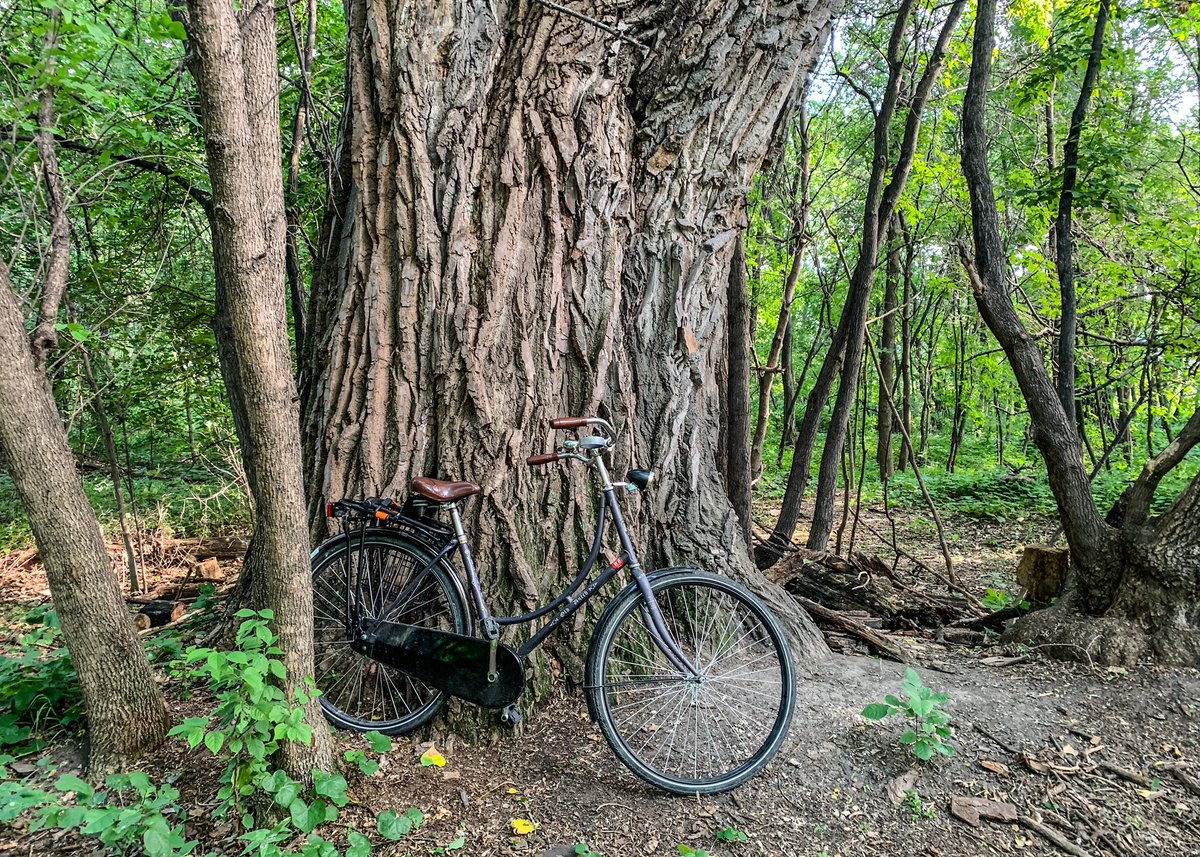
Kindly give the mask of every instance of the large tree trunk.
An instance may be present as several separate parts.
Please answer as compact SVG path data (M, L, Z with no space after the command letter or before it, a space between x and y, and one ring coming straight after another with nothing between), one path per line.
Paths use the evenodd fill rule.
M722 392L715 382L726 353L728 276L750 181L823 42L833 3L757 5L658 2L635 7L595 4L588 11L606 30L539 5L474 2L443 6L350 0L347 115L342 141L348 198L314 281L303 415L311 519L326 496L404 493L415 475L475 479L484 495L465 504L476 550L496 607L539 603L576 567L591 526L594 490L577 470L529 471L519 465L530 452L547 449L549 417L600 413L620 428L617 462L655 468L661 479L629 509L646 566L690 564L726 571L757 589L794 626L804 658L825 652L824 644L795 603L754 571L718 465Z
M97 776L121 768L162 742L168 727L166 705L127 611L98 524L78 478L65 431L44 377L36 365L7 269L0 263L0 386L0 443L15 487L28 516L46 572L54 604L79 682L88 716L90 744L89 771Z
M1131 663L1148 654L1166 662L1200 665L1200 476L1196 476L1166 512L1156 519L1149 516L1151 500L1161 479L1200 441L1200 412L1194 413L1183 430L1161 454L1150 460L1105 522L1095 506L1072 417L1065 411L1036 342L1018 318L1009 293L1009 272L988 165L984 110L993 49L996 0L979 0L970 77L964 101L962 166L971 199L975 259L962 248L963 259L981 315L1004 350L1027 405L1035 442L1043 457L1071 555L1064 595L1056 605L1021 619L1011 633L1018 639L1046 643L1048 652L1105 663Z
M198 84L215 215L212 219L224 305L219 316L227 325L225 345L236 355L236 364L223 367L234 374L233 385L244 407L242 447L253 452L246 466L256 511L254 545L257 557L251 580L254 605L272 609L287 672L284 684L290 695L304 691L313 671L311 574L301 478L300 440L295 415L296 392L287 333L284 282L284 215L276 77L275 14L273 4L262 2L244 7L239 17L229 0L195 0L189 3L189 34L195 53L193 69ZM292 777L307 782L314 768L330 769L332 761L328 733L316 699L303 706L314 737L309 747L291 741L280 746L280 763Z

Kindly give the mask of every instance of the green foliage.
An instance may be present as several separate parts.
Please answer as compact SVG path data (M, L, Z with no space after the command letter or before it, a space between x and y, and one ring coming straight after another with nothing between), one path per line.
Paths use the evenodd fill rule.
M22 753L38 749L45 744L40 734L51 728L71 729L82 725L84 713L76 675L68 653L63 645L57 616L51 608L43 606L30 611L24 619L29 630L20 637L17 643L0 657L0 750Z
M947 757L954 755L954 747L948 742L952 734L949 724L949 716L939 708L950 699L949 694L937 694L923 685L920 677L915 670L908 667L901 691L902 698L887 694L882 703L874 703L866 706L860 713L869 720L879 721L894 715L901 715L909 721L909 726L899 738L899 743L909 747L914 756L923 761L929 761L936 753Z
M219 802L213 815L223 817L264 784L270 777L270 759L283 741L293 741L308 744L312 741L311 728L302 721L309 696L303 693L289 701L279 684L286 676L281 650L275 645L277 637L268 624L275 617L271 610L253 611L244 609L234 615L242 620L235 639L236 648L229 652L200 647L189 649L184 658L184 664L193 665L191 676L204 680L219 702L212 716L189 719L172 729L170 734L182 737L193 750L202 745L214 755L222 755L228 760L217 795Z
M155 786L142 771L111 776L105 780L106 789L98 790L76 776L64 775L58 778L51 792L9 780L0 782L0 823L10 823L24 813L34 811L28 828L30 832L46 829L74 830L83 836L96 839L113 854L143 854L147 857L185 857L197 847L197 842L187 840L182 826L186 816L176 804L180 793L170 785Z
M578 843L574 849L574 854L578 857L604 857L601 853L592 849L590 846L584 843Z
M694 849L687 845L683 844L679 844L677 847L677 853L683 857L711 857L708 851L701 849Z
M716 833L716 839L719 841L732 844L737 843L743 843L748 841L747 835L743 832L732 827L727 827Z
M909 812L911 821L915 823L936 818L937 812L936 807L930 804L925 804L920 795L915 789L910 789L905 793L903 805Z
M424 816L420 811L411 808L401 813L390 810L384 811L377 816L377 829L380 835L390 841L398 841L417 829L424 822Z

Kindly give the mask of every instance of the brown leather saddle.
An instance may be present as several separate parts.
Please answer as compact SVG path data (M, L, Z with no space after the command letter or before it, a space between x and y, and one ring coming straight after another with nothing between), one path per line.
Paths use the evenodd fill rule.
M410 487L413 492L429 500L439 503L449 503L481 492L481 488L478 484L467 481L450 482L422 476L412 480Z

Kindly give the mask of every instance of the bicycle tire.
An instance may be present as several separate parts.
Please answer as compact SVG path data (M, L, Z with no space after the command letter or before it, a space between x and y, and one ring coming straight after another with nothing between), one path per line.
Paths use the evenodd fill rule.
M357 600L359 614L368 620L376 618L469 634L469 614L452 571L440 560L416 589L404 594L404 587L434 558L425 546L402 534L383 530L350 537L350 574L347 570L345 535L322 544L313 555L314 627L314 680L321 693L319 700L327 720L339 729L397 735L415 730L435 716L449 695L350 649L346 621L347 588ZM396 602L397 593L406 599L401 603Z
M586 681L589 704L604 736L620 761L641 779L673 794L714 794L734 789L762 770L777 753L788 732L795 706L795 671L787 640L777 620L760 600L739 584L720 576L699 571L682 571L651 578L651 587L669 631L702 674L698 682L670 664L647 632L649 611L640 589L630 589L602 615L589 652Z

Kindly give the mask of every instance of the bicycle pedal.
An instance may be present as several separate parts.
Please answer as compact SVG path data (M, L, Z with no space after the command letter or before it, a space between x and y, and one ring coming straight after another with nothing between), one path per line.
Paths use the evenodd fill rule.
M523 717L518 707L514 704L510 704L503 709L501 713L501 717L502 721L511 725L516 726L522 723Z

